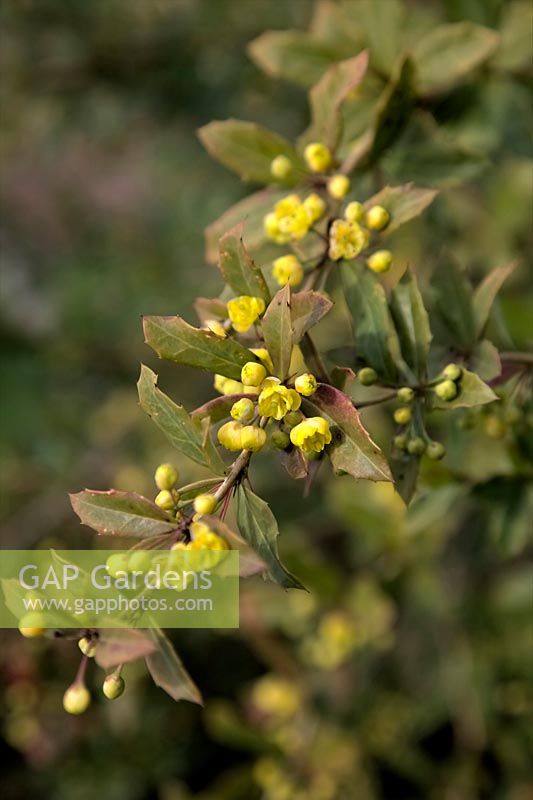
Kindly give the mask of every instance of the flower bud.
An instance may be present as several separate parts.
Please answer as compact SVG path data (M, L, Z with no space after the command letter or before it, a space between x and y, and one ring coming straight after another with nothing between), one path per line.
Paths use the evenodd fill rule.
M154 501L157 506L163 510L171 511L175 506L175 502L171 491L167 490L163 490L159 492Z
M212 513L215 509L217 504L217 500L213 494L200 494L195 497L193 504L194 509L196 513L203 515L207 515Z
M220 338L224 338L227 336L227 332L224 326L220 320L212 319L205 321L205 327Z
M406 434L399 434L394 437L393 442L394 446L399 450L404 451L407 449L408 438Z
M317 389L317 382L315 376L310 373L305 373L305 374L298 376L295 381L295 388L298 393L304 396L310 396L314 394Z
M406 425L411 421L412 415L412 409L406 406L396 409L393 414L394 421L398 424L402 425Z
M427 457L433 460L438 460L442 459L445 454L445 448L441 442L432 441L427 445L426 452Z
M241 436L241 444L243 449L255 452L259 451L265 445L267 437L266 433L263 429L256 426L246 426L242 429Z
M248 362L242 367L241 374L241 380L244 385L253 386L259 386L267 376L266 368L263 365L256 362Z
M287 156L280 154L271 161L270 168L271 175L278 180L284 180L288 177L292 170L292 164L290 160Z
M388 250L379 250L369 256L366 262L368 267L375 273L383 273L389 270L392 264L392 253Z
M397 395L398 400L403 403L408 404L412 402L414 398L414 392L412 388L408 387L403 387L398 390Z
M115 553L108 557L106 563L106 569L109 575L116 578L119 573L128 572L129 566L129 557L128 553Z
M321 172L327 169L332 164L332 156L330 151L327 146L321 143L309 143L304 150L304 158L310 169L314 172Z
M372 207L371 207L365 216L365 224L369 229L379 231L385 228L389 224L390 218L389 212L381 206L377 205Z
M412 455L416 455L420 456L425 452L426 448L426 442L420 437L413 437L408 443L407 448L408 452Z
M446 366L443 371L442 374L443 377L448 380L457 381L461 378L463 370L460 366L454 363L451 363Z
M273 445L278 449L283 450L287 449L290 444L290 438L288 434L284 431L280 429L275 429L272 433L271 437Z
M283 419L285 424L287 428L291 429L300 423L304 419L303 415L300 411L296 410L297 411L291 411L286 414Z
M125 687L124 679L119 675L113 673L105 677L102 689L106 698L112 700L119 698L123 694Z
M331 177L328 181L327 188L329 195L335 199L343 199L350 190L351 186L350 179L345 175L339 174Z
M255 406L253 401L248 398L242 398L234 403L230 411L231 416L233 419L243 423L249 422L253 419L255 411Z
M237 451L242 449L241 440L241 435L243 426L240 422L234 421L230 421L221 426L221 427L218 431L217 436L219 443L228 450L233 451Z
M364 208L363 204L357 201L351 201L346 207L344 214L346 220L350 222L359 222L363 218L364 214Z
M435 389L435 393L440 399L448 402L453 400L458 394L458 389L456 383L452 380L447 379L441 382L436 385Z
M128 559L128 572L140 572L145 573L152 567L152 558L149 552L140 550L136 550L131 552Z
M176 484L178 480L178 472L172 464L164 463L157 467L154 478L157 488L161 490L171 490Z
M272 274L278 285L283 286L288 284L292 287L296 286L302 281L304 274L302 266L298 259L293 255L285 255L274 260L272 266Z
M376 382L378 377L376 372L373 368L365 367L358 371L357 376L362 385L366 386L370 386Z
M307 213L309 220L313 223L322 217L326 210L327 205L323 198L315 192L306 197L303 203L304 209Z
M36 638L42 636L46 629L43 625L43 617L37 611L32 613L27 613L20 619L18 628L20 633L26 638Z
M81 652L86 656L90 658L94 657L96 650L96 642L92 638L88 636L83 636L78 642L78 646Z
M85 685L80 683L74 683L65 691L63 698L63 707L67 713L77 715L84 713L91 703L91 697L89 692Z

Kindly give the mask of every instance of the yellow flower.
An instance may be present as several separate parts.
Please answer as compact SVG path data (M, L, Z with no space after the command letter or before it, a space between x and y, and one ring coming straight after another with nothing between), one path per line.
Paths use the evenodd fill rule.
M367 260L367 266L373 271L377 273L382 273L388 271L392 264L392 253L388 250L379 250L372 254Z
M272 417L277 420L281 420L287 413L298 409L301 404L301 397L297 392L282 385L274 379L270 378L265 381L261 392L258 399L258 405L259 413L263 416Z
M308 455L315 453L321 452L327 444L331 443L332 437L328 422L323 417L312 417L305 420L291 430L290 435L292 443L300 448Z
M336 199L343 199L349 191L351 184L349 178L345 175L339 174L333 176L328 180L327 189L330 196Z
M292 255L285 255L274 260L273 265L272 273L277 283L281 286L288 284L291 286L296 286L303 280L303 268L296 256Z
M214 388L220 393L225 395L238 394L242 394L244 390L243 384L235 380L226 378L226 377L215 373L214 380Z
M332 156L328 147L321 143L309 143L304 150L304 158L310 169L314 172L321 172L327 169L332 164Z
M205 328L209 330L213 333L221 338L225 338L227 335L226 331L222 323L218 320L210 319L212 320L206 320L205 324Z
M245 332L255 323L258 318L265 310L265 302L261 297L241 296L230 300L227 304L228 314L235 330L239 332Z
M263 365L256 362L248 362L242 367L241 374L241 380L246 387L257 387L261 385L267 375L266 369Z
M218 441L226 450L235 451L242 450L241 441L241 432L243 427L241 423L237 421L230 421L221 426L217 434Z
M266 215L264 219L264 226L265 234L279 244L285 244L293 240L298 240L303 238L307 233L312 222L306 208L297 194L293 194L280 199L276 204L273 211Z
M225 540L217 534L212 531L205 523L199 522L193 522L190 526L191 541L187 546L187 550L199 550L203 549L222 550L229 550L229 545Z
M243 423L249 422L253 419L255 412L255 407L253 401L248 398L242 398L235 402L231 408L230 413L233 419Z
M273 363L269 353L266 348L254 348L250 350L263 364L266 368L269 373L273 373L274 369Z
M327 205L323 198L316 193L312 193L305 198L303 205L306 210L311 221L313 223L322 217L326 210Z
M257 452L265 445L267 438L265 431L261 428L252 425L248 425L243 428L241 432L241 441L242 449L248 450L252 452Z
M347 259L353 259L367 246L369 238L368 232L361 227L357 222L351 222L340 219L336 219L332 225L330 233L329 255L331 259L338 260L342 258Z

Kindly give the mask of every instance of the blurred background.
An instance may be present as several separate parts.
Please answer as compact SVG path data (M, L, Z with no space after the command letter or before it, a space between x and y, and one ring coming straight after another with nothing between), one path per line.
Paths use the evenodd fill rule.
M450 442L448 459L424 473L420 495L408 512L390 487L323 478L304 505L301 486L266 459L255 479L280 520L284 558L312 592L288 594L257 579L242 585L241 631L174 633L175 645L206 698L205 708L175 703L152 684L140 663L126 669L127 692L116 704L98 700L80 720L65 716L60 701L77 668L78 652L74 645L26 640L7 631L0 638L2 794L8 800L32 797L59 800L177 800L217 798L443 800L531 800L533 784L527 753L533 750L531 663L532 489L504 418L485 412L434 424ZM195 136L196 129L214 118L249 118L294 138L308 123L304 89L268 78L246 57L246 43L267 29L308 28L315 5L307 0L94 0L89 4L58 0L4 0L0 5L0 88L2 127L0 142L1 274L0 418L2 426L1 547L89 546L93 538L72 513L66 493L86 487L129 489L153 496L152 473L160 461L177 461L170 448L138 407L135 386L141 360L159 372L163 389L191 409L213 395L209 378L162 364L142 342L141 313L181 314L194 323L193 298L218 293L223 283L203 259L203 228L250 189L207 156ZM443 179L444 199L398 237L398 246L423 269L446 245L477 281L490 269L517 256L526 261L531 235L530 95L527 83L486 75L482 100L472 94L462 129L449 113L449 132L483 148L487 164L467 187ZM530 278L523 265L507 286L500 309L508 328L509 349L527 349L531 314ZM515 4L490 0L405 3L417 13L435 12L443 21L472 20L497 29ZM391 433L382 410L373 410L364 420L382 443ZM193 464L177 462L184 477L199 477ZM94 675L96 696L102 675Z

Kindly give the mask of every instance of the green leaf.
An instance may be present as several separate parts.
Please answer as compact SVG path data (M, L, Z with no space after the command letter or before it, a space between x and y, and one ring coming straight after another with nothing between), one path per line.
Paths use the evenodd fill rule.
M392 478L387 461L377 445L373 442L360 420L359 414L348 396L331 386L321 383L316 392L304 401L304 409L312 409L312 415L326 418L332 429L333 441L326 449L336 473L347 473L357 479L366 479L376 481L390 481Z
M237 224L244 222L244 228L248 250L259 263L264 263L279 254L279 246L265 238L263 221L266 214L272 210L276 202L287 194L286 190L275 189L270 187L249 195L230 208L205 229L205 258L210 263L217 263L219 254L218 245L220 238Z
M290 286L287 284L275 294L262 319L261 325L266 347L272 359L274 367L274 374L282 380L286 378L289 368L292 350L293 332L291 318L291 295Z
M427 373L427 357L432 336L430 328L428 315L414 273L408 268L399 283L393 289L390 303L393 318L400 342L403 357L408 366L412 369L416 377L421 380L425 378Z
M137 385L141 408L147 413L175 448L190 459L211 470L218 474L223 474L225 469L224 465L210 438L197 421L193 420L189 414L183 407L176 404L157 387L157 375L146 366L142 364L140 377Z
M493 304L500 289L505 281L512 273L516 267L517 263L516 261L495 269L490 272L476 289L473 296L473 309L475 320L476 332L478 337L482 336L488 323L489 317Z
M245 295L263 298L267 304L270 300L270 292L263 276L246 249L243 242L243 224L241 223L229 231L219 240L219 267L226 281L237 295Z
M391 459L391 466L394 479L395 489L407 506L409 504L416 490L420 466L420 457L402 453Z
M476 373L483 381L490 381L502 374L502 366L498 350L488 339L483 339L477 342L473 349L468 362L471 371Z
M143 318L145 341L161 357L180 364L205 370L240 381L241 370L245 363L255 360L253 354L247 349L231 338L223 339L208 331L198 329L191 326L178 316L148 316Z
M404 5L398 0L358 0L352 6L354 16L364 28L371 55L371 62L377 71L386 75L390 73L402 45L402 36L405 23L406 10Z
M147 631L140 629L100 629L94 658L100 667L107 670L124 663L128 663L147 656L154 652L156 648L155 644Z
M253 61L266 73L276 78L280 78L290 81L306 88L317 82L326 70L342 56L342 51L328 43L320 42L308 33L301 31L268 31L262 34L248 45L248 52Z
M374 164L389 147L394 143L405 127L415 103L414 84L414 67L412 61L408 58L404 58L399 64L389 83L377 103L373 125L372 143L369 152L369 165Z
M198 297L194 302L194 308L201 323L205 324L206 321L216 319L221 320L225 320L228 315L226 303L222 300L217 298L208 298Z
M503 22L501 30L501 42L497 53L491 64L498 69L514 72L526 71L531 65L531 31L533 27L533 8L529 0L518 0L518 2L508 3L503 16Z
M239 553L239 577L248 577L265 572L266 566L264 562L250 545L227 525L220 517L210 515L203 518L211 530L212 530L228 542L230 549Z
M283 155L289 158L294 168L283 183L291 186L300 179L302 171L307 172L305 164L290 143L279 135L251 122L230 119L223 121L214 121L199 129L198 135L202 143L211 156L238 174L245 180L269 184L274 180L270 171L271 162L277 155Z
M168 533L176 528L176 521L169 519L168 515L151 501L141 495L113 490L106 491L84 490L78 493L70 495L70 501L75 512L79 517L82 523L94 529L100 534L142 538L148 538Z
M398 378L398 366L401 362L400 344L391 318L384 289L377 278L363 265L345 261L341 266L341 272L345 293L346 302L352 318L355 332L357 356L369 366L373 367L383 379L394 381Z
M465 274L453 260L441 261L433 272L432 289L434 312L432 321L434 332L438 332L441 340L451 343L460 353L469 352L476 339L476 335L471 286Z
M350 92L360 84L366 73L368 62L368 51L363 51L356 57L339 62L330 67L320 80L311 90L309 96L311 111L311 123L302 140L306 142L313 141L323 142L332 150L336 149L342 130L342 106Z
M278 526L275 518L267 503L242 484L238 485L236 496L237 500L237 523L242 536L256 552L268 567L268 576L275 582L286 588L304 588L297 578L287 571L280 561L278 556L277 539L279 532Z
M301 340L305 333L320 321L333 307L333 303L324 295L315 291L301 291L303 292L293 293L291 299L291 321L293 332L292 343L296 344Z
M146 657L146 663L154 683L165 691L176 701L182 699L202 705L202 698L200 693L174 649L173 645L163 632L158 628L154 627L147 630L156 648L155 651Z
M418 187L411 182L400 186L387 186L374 195L365 202L365 208L369 208L375 205L380 205L387 209L391 217L391 221L381 235L385 238L406 223L420 215L433 201L438 194L437 190Z
M460 390L458 396L452 401L444 401L439 398L433 392L431 395L431 406L436 409L446 409L464 407L472 407L489 403L499 399L489 386L476 374L464 369L459 385Z
M229 417L231 409L234 403L240 399L248 397L255 401L257 396L244 393L225 395L210 400L190 413L193 419L210 419L213 424Z
M461 83L470 73L490 57L497 49L500 41L499 36L495 31L469 22L462 22L454 24L440 26L434 29L414 45L412 52L418 71L418 85L421 96L426 96L446 91Z

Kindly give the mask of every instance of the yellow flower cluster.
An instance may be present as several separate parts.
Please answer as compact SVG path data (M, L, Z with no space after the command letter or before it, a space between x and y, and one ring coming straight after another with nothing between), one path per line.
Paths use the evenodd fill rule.
M194 521L190 526L191 541L184 548L188 550L199 550L203 549L218 550L230 550L228 543L221 537L210 529L206 523L199 521Z
M338 219L333 222L330 230L329 253L329 257L335 261L342 259L353 259L369 244L369 233L356 221L350 221L343 219Z
M307 455L313 455L322 451L326 445L330 443L332 439L332 435L327 420L321 417L312 417L304 420L293 428L290 433L291 442L298 447Z
M301 397L294 389L290 389L281 384L279 379L271 377L267 379L263 382L258 400L258 408L261 415L267 417L271 417L279 421L288 413L299 409L301 402Z
M264 228L266 236L279 244L286 244L294 240L299 240L305 237L311 227L324 213L326 209L326 202L317 194L312 192L303 202L298 194L291 194L279 200L274 206L274 210L266 215L264 219Z
M238 332L245 332L254 324L265 309L265 303L263 299L259 297L247 296L243 295L228 301L227 306L228 314L234 329Z
M343 219L336 219L330 228L329 257L335 261L342 259L350 260L355 258L369 245L370 237L370 231L380 231L390 223L390 214L386 209L380 206L372 206L366 213L363 205L356 201L351 201L346 207ZM379 273L387 271L392 266L392 254L387 250L379 250L369 256L366 261L367 265L372 271Z

